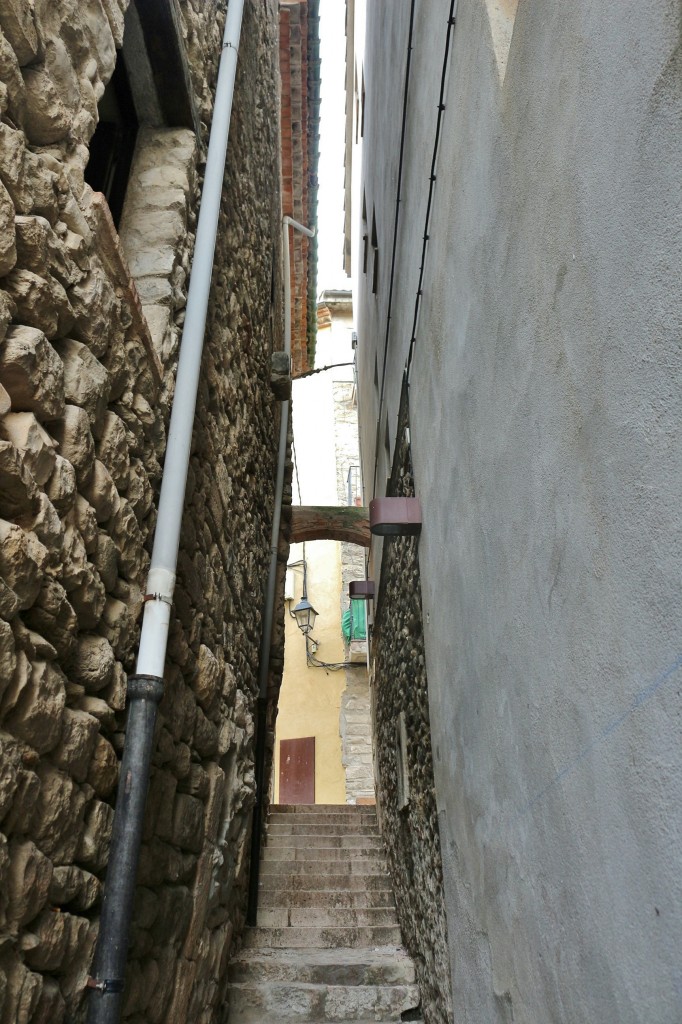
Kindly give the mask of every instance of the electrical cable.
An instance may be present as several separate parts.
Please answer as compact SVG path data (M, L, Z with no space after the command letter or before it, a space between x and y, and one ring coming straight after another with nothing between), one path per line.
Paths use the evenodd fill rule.
M415 0L411 0L410 17L403 100L401 135L393 239L386 327L382 371L382 375L376 437L375 442L375 461L372 494L376 493L376 477L378 465L379 441L382 410L383 408L387 358L393 294L399 217L406 131L408 94L410 74L415 7Z
M406 368L408 383L414 349L416 341L417 325L423 291L423 283L427 246L429 239L429 228L434 189L437 177L436 172L436 167L442 123L442 116L446 108L444 103L451 38L452 31L455 24L455 12L458 0L451 0L449 13L441 78L436 128L429 181L429 188L422 244L422 251L418 286L415 298L415 306L412 330Z
M415 299L415 308L406 369L408 377L414 348L421 296L423 291L423 279L427 244L429 239L428 230L436 176L435 172L442 122L442 115L445 110L444 100L451 41L451 34L454 27L457 4L457 0L450 0L438 107L434 145L429 178L429 190L423 237L418 287ZM385 383L392 304L399 210L403 165L409 77L411 59L414 4L413 0L411 10L401 135L401 143L394 231L393 250L382 374L375 452L373 492L375 494L380 446L380 431L385 392Z

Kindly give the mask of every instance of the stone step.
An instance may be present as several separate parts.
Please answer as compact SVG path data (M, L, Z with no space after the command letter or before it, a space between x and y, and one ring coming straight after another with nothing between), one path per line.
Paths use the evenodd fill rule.
M413 962L402 946L385 946L376 949L350 948L320 949L242 949L232 961L229 968L229 979L236 982L259 981L303 982L321 984L348 985L407 985L415 983L415 970Z
M353 821L347 824L343 822L332 823L326 822L317 823L308 821L292 822L286 820L270 822L267 829L269 837L298 835L317 836L380 836L377 823L367 824L357 823Z
M353 1024L394 1024L394 1021L389 1018L380 1017L382 1018L366 1018L353 1020ZM262 1015L258 1017L259 1024L279 1024L280 1018L276 1015L270 1015L264 1016ZM410 1024L424 1024L423 1018L419 1017L414 1017L410 1014L408 1018ZM306 1022L306 1024L324 1024L323 1019L313 1019L312 1021ZM232 1024L232 1019L230 1016L230 1024Z
M380 1013L385 1020L400 1021L402 1013L419 1006L419 991L416 985L355 985L351 986L282 982L267 982L260 985L233 983L230 989L230 1023L259 1024L265 1012L282 1020L342 1022L366 1018Z
M246 929L244 935L244 944L246 948L323 948L354 947L370 947L386 945L399 945L401 941L400 929L396 926L328 927L298 927L277 928L259 927Z
M308 856L289 856L282 858L272 855L267 850L261 865L261 875L289 873L293 875L302 873L321 874L326 873L347 874L386 874L386 865L384 856L359 856L355 858L348 857L348 850L333 850L320 856L310 856L315 851L300 850L290 852Z
M369 874L330 873L317 871L306 874L296 871L289 874L276 870L265 874L261 868L259 884L261 891L284 890L360 891L381 891L392 892L390 877L386 871L377 872Z
M270 815L267 821L271 824L282 824L297 825L304 824L333 825L341 825L345 828L351 829L356 825L377 825L377 818L375 810L368 810L366 804L355 815L328 813L319 813L301 814L297 813L285 814L275 813Z
M292 907L314 907L366 909L371 908L393 908L395 904L392 889L388 888L375 890L369 889L354 891L342 891L323 889L284 889L262 890L259 896L259 908Z
M319 849L329 850L339 848L346 850L383 850L383 839L378 835L356 835L350 834L334 836L324 835L308 835L292 834L290 835L274 835L269 837L266 849L290 849L299 848L312 850Z
M302 926L317 927L337 927L394 926L398 924L395 908L367 908L301 907L292 906L276 908L260 908L258 912L258 927L281 928Z
M337 804L271 804L269 810L270 815L280 813L301 813L305 814L314 813L339 813L351 815L359 813L367 813L367 805Z

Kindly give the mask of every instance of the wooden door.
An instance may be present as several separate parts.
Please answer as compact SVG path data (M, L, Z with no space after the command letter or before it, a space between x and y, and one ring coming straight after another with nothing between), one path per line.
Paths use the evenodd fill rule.
M280 740L279 797L279 804L315 804L315 737Z

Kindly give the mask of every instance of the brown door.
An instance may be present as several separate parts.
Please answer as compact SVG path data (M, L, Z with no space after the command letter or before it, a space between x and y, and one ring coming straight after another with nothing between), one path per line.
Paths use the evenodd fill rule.
M281 740L280 743L279 798L280 804L315 804L315 737Z

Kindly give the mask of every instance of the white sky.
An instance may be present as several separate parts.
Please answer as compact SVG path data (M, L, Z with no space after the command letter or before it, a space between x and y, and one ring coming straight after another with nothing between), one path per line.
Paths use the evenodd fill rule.
M321 108L318 212L318 293L329 288L350 289L350 281L343 269L344 140L345 134L345 0L320 0Z

